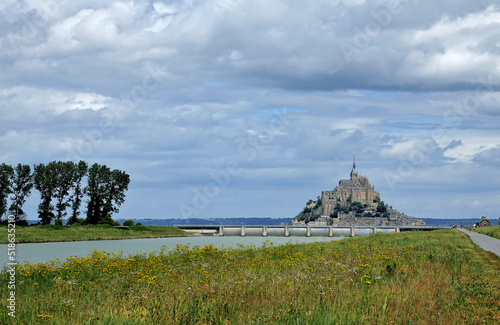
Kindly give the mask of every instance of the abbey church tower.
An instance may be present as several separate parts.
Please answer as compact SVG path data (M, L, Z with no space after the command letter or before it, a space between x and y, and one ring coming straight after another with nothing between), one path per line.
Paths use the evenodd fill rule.
M355 154L354 152L353 155L353 167L350 174L350 181L355 185L359 185L359 179L358 174L356 169Z
M376 198L380 198L379 192L375 191L374 187L370 185L368 178L363 176L359 176L356 169L355 154L353 155L353 166L351 171L349 180L340 180L338 187L337 185L333 191L322 191L321 200L322 198L323 215L329 216L333 213L336 205L342 206L346 205L349 197L351 197L351 202L359 202L368 208L376 208L377 205Z

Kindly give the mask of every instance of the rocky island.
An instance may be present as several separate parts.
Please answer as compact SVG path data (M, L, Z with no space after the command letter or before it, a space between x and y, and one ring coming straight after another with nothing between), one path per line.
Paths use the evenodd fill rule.
M380 199L380 195L369 182L368 178L363 176L358 175L356 168L355 155L353 161L353 166L351 171L349 180L340 180L338 185L333 190L327 191L322 191L321 196L315 201L309 200L304 208L295 218L291 224L326 225L350 226L355 225L390 226L421 226L426 224L422 219L406 215L400 212Z

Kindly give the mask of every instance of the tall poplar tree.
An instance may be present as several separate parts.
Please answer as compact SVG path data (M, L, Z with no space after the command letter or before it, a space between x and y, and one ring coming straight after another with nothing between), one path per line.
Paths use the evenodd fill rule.
M70 206L70 192L74 185L74 181L76 169L76 164L71 161L65 162L59 161L53 163L54 168L52 169L54 182L54 197L56 201L56 205L55 206L57 215L56 216L56 220L61 220L67 213L66 208Z
M20 163L14 168L14 175L12 179L12 203L9 209L16 217L16 220L20 220L24 218L25 214L22 208L30 194L33 187L33 177L31 174L31 167L28 165L24 165Z
M53 212L54 207L51 202L54 194L56 184L55 183L54 174L56 169L55 162L52 162L47 165L43 164L39 164L34 166L34 186L40 193L40 202L38 206L38 213L41 224L50 224L55 216Z
M0 219L6 213L8 209L8 205L7 200L8 196L13 193L12 186L12 180L14 176L14 170L11 165L8 165L3 162L0 166Z
M81 211L79 211L83 197L84 193L84 188L82 188L82 182L83 178L87 175L88 171L88 164L84 161L80 161L79 163L74 165L73 182L73 193L71 199L71 204L72 214L68 222L70 224L75 223Z
M110 220L112 213L119 212L119 207L125 202L125 193L128 189L130 181L129 175L122 171L118 170L111 171L106 165L93 164L89 169L87 187L86 185L85 191L89 198L87 209L87 222L90 224L96 224L107 219Z

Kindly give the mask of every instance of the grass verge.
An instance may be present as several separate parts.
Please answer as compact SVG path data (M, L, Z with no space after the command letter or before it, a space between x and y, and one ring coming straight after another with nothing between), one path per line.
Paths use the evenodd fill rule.
M456 230L449 229L429 232L410 232L350 238L339 241L274 246L271 241L261 248L243 246L238 249L221 249L210 246L198 247L180 246L170 251L162 250L156 254L138 254L126 256L119 254L95 251L87 257L69 259L62 264L55 261L19 266L16 271L16 320L22 324L159 324L500 324L500 259L495 255L486 253L475 247L467 236ZM6 303L9 274L4 271L0 278L2 312L0 318L2 324L14 323L7 313Z
M55 242L72 241L98 240L121 239L148 238L187 236L185 232L175 227L163 226L146 226L114 227L107 225L88 225L84 226L76 225L69 226L39 225L38 226L16 227L15 231L17 243ZM0 244L7 244L7 234L8 230L6 226L0 226Z
M500 224L499 226L487 227L480 228L476 228L476 232L487 235L493 237L497 239L500 239Z

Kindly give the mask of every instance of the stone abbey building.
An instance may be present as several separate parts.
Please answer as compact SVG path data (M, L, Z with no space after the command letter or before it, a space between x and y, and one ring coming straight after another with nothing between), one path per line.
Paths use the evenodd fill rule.
M357 174L356 168L355 155L353 161L353 167L351 171L349 180L340 180L338 185L331 191L322 191L321 198L323 211L323 215L330 216L334 211L335 206L338 204L342 206L346 205L349 197L351 198L351 202L359 202L370 209L376 209L378 202L376 202L376 198L380 199L380 193L374 189L374 186L370 185L368 178Z

